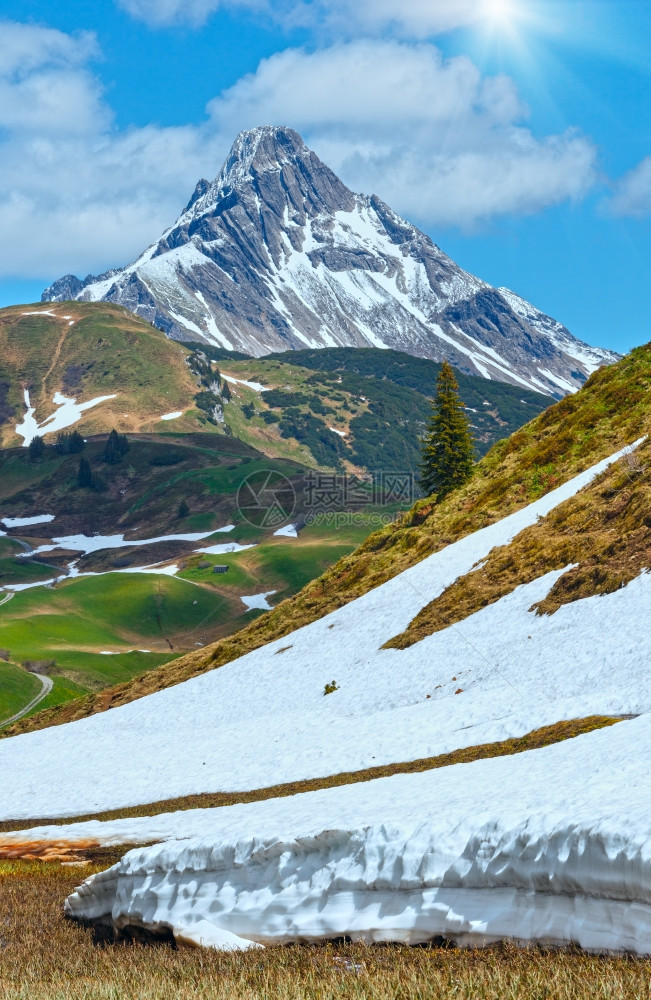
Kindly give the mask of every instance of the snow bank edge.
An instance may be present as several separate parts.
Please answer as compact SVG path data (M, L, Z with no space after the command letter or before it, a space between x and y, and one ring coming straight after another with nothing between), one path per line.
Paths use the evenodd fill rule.
M414 945L445 939L461 947L482 947L506 938L521 944L577 945L589 952L651 955L651 860L643 836L626 841L601 824L555 824L551 830L543 821L506 831L493 822L475 830L459 855L444 832L426 823L414 832L383 826L354 831L331 830L293 841L254 838L235 843L206 840L176 841L130 852L114 867L88 879L64 904L68 917L110 925L118 933L129 927L143 927L154 933L170 929L179 942L229 950L262 945L327 940L346 936L362 942L397 942Z

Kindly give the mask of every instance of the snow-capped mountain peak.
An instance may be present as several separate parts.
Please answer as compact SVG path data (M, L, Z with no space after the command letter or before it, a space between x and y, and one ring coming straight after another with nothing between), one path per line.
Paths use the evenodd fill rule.
M496 289L458 267L430 238L392 211L380 198L352 193L291 128L264 126L240 133L215 181L200 180L190 201L173 226L132 265L81 281L70 274L44 291L43 300L106 300L120 303L160 327L176 340L202 340L258 356L274 351L327 346L386 347L437 360L446 358L460 370L559 396L578 388L594 368L617 359L617 355L582 344L561 325L507 289Z

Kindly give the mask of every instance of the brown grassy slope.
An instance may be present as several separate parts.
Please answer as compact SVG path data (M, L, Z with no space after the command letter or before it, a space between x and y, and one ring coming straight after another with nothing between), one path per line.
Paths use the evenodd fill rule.
M579 393L564 398L509 438L496 444L478 464L470 482L437 505L432 498L420 500L401 521L371 535L355 552L341 560L297 594L237 634L123 685L36 715L2 731L3 737L68 722L129 702L222 665L318 619L371 590L432 553L522 507L651 430L651 344L634 351L616 365L596 371Z
M185 362L186 349L123 307L105 303L86 303L72 302L11 307L0 310L0 380L6 387L6 402L15 413L3 412L0 439L3 447L20 443L14 429L24 414L23 390L28 388L37 421L41 422L54 411L53 396L58 391L83 401L99 396L117 394L84 414L78 425L86 434L103 433L114 427L125 433L154 428L162 414L194 406L193 396L199 389ZM198 425L194 417L187 416L173 423L172 430L196 430ZM55 316L47 315L46 310L54 312Z
M531 732L523 736L493 743L469 747L434 757L379 766L240 792L220 792L191 795L137 806L74 817L74 823L96 820L101 822L129 818L160 815L164 813L202 808L221 808L237 804L257 802L335 787L359 783L396 775L418 773L463 763L470 763L478 760L513 755L548 746L613 725L621 721L618 717L593 716L582 719L563 721ZM65 841L65 826L73 820L69 818L41 818L0 821L0 833L13 833L30 829L37 826L53 825L62 827L62 837ZM13 851L14 838L11 844L0 842L0 859ZM49 848L49 842L43 842L43 848Z
M480 951L464 951L452 948L421 948L369 946L334 943L317 946L280 947L241 953L226 953L194 948L175 949L170 943L154 945L124 942L99 946L93 943L93 930L63 918L62 901L85 878L118 860L115 850L89 853L89 865L76 869L51 863L17 861L0 864L0 996L5 1000L347 1000L548 1000L650 1000L651 961L592 956L571 950L518 949L509 944Z
M553 613L563 604L591 596L612 593L651 567L651 440L647 440L641 447L612 466L587 488L558 507L546 517L523 531L508 545L494 548L480 569L460 577L437 598L422 609L404 632L388 641L384 648L404 649L432 634L462 621L480 609L496 602L519 586L539 578L547 573L575 564L554 585L545 599L537 605L537 613Z

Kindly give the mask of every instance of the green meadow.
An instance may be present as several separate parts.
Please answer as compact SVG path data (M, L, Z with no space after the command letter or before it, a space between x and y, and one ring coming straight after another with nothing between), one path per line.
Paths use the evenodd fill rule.
M231 533L214 535L200 545L239 543L253 546L243 551L212 555L196 552L176 560L181 568L177 577L125 571L64 580L53 586L40 586L6 595L0 606L0 647L8 652L11 662L0 662L0 722L14 714L39 691L39 682L20 665L28 661L42 662L55 686L34 711L38 711L132 678L235 631L264 612L247 609L240 597L275 591L269 600L272 605L289 597L362 542L390 508L370 508L335 526L328 523L307 525L296 538L279 537L241 521ZM14 539L1 538L0 552L10 563L21 548ZM222 483L234 488L234 470L227 470ZM229 566L227 574L213 573L216 564ZM203 524L184 525L184 530L202 530ZM207 514L193 516L194 523L208 518ZM33 573L38 567L27 564Z
M27 704L37 695L41 687L41 682L32 674L12 663L0 661L0 721L11 717Z

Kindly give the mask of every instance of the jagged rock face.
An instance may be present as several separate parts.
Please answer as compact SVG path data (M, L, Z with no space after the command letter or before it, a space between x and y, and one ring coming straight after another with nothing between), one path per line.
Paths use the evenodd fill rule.
M258 356L274 351L326 346L387 347L439 361L445 358L462 371L517 384L558 396L578 388L594 368L617 360L617 355L584 345L558 323L506 289L495 289L461 269L424 234L398 216L376 196L355 195L305 144L297 133L287 128L263 127L240 134L215 182L200 180L184 212L170 229L131 266L82 281L68 274L43 292L43 301L77 300L118 302L165 330L172 339L204 341Z

